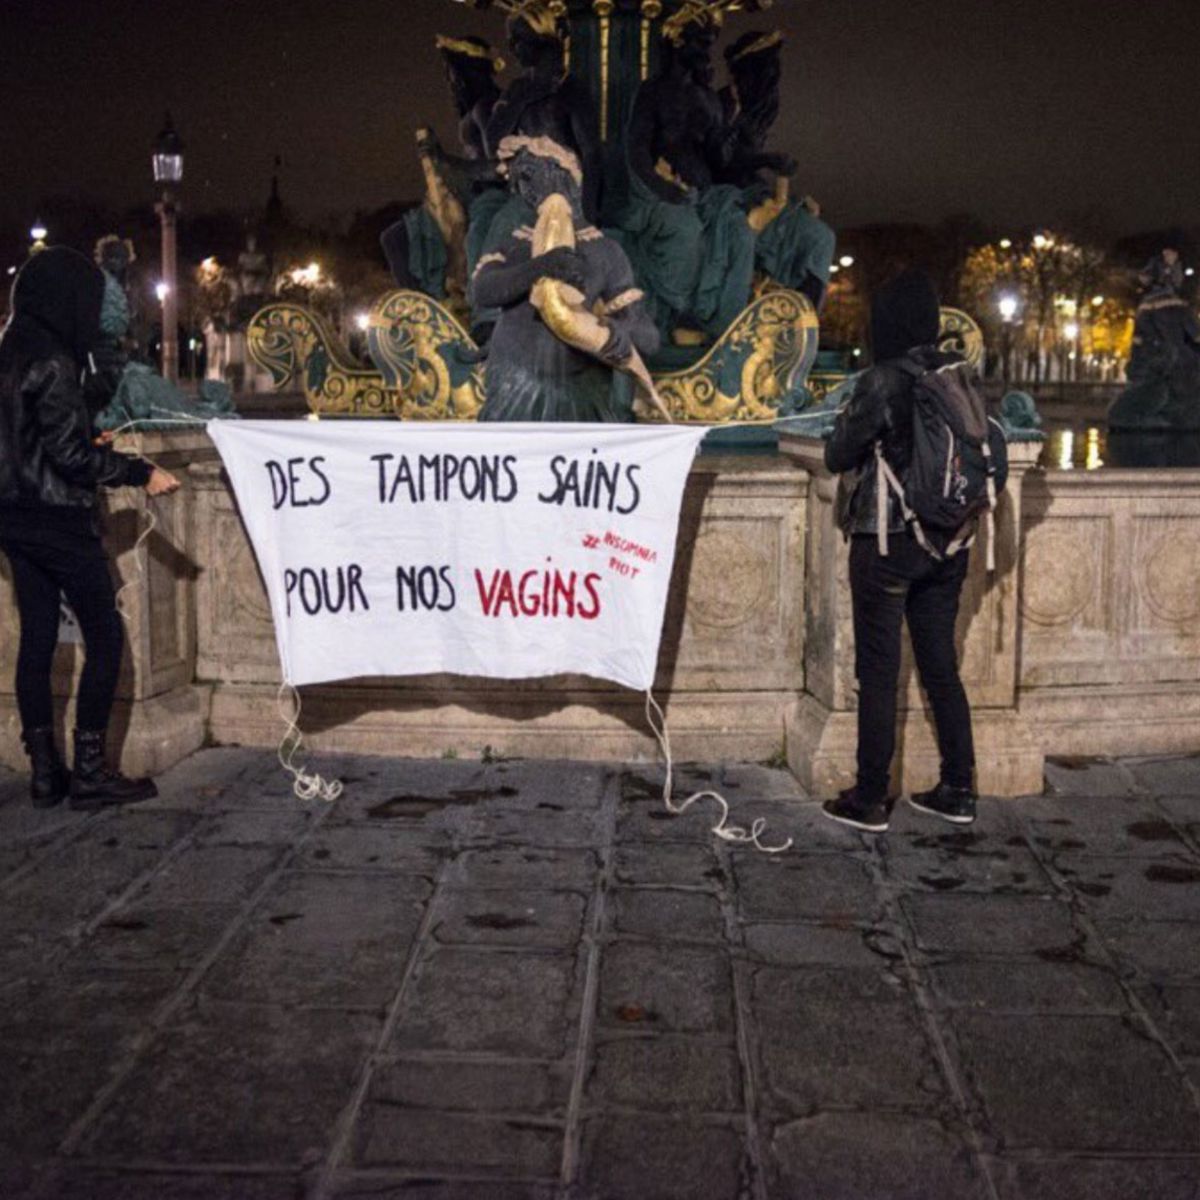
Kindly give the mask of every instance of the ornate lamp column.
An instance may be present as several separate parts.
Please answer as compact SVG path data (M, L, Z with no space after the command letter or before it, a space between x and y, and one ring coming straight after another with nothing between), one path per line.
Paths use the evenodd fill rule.
M178 208L174 189L183 179L183 143L174 128L169 112L162 130L155 141L152 158L154 179L162 190L156 211L160 217L162 232L162 279L158 289L161 301L162 333L162 375L173 383L178 382L177 253L176 221Z

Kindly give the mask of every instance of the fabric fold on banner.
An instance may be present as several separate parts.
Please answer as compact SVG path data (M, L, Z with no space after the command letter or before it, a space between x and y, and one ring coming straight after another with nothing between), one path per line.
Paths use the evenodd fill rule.
M295 686L368 676L402 676L444 673L511 679L579 673L641 690L652 687L673 566L683 490L705 428L563 424L446 425L372 421L254 421L212 422L207 427L226 467L267 588L284 680Z

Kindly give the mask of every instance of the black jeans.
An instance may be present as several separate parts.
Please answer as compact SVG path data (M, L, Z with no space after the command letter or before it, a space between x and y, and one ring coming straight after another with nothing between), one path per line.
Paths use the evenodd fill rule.
M880 556L875 536L855 536L851 541L850 570L859 693L858 722L858 789L868 800L885 798L896 739L897 696L901 654L901 622L907 618L918 673L934 714L944 782L959 787L972 787L975 759L969 706L959 675L954 635L959 603L970 557L965 551L944 562L930 557L909 534L892 534L887 557Z
M24 730L48 727L53 723L51 673L59 626L60 592L65 596L79 622L85 644L85 663L80 680L75 727L91 732L106 729L113 704L123 646L123 627L116 605L108 559L99 540L79 538L77 546L7 539L1 545L12 567L21 630L16 677L17 701Z

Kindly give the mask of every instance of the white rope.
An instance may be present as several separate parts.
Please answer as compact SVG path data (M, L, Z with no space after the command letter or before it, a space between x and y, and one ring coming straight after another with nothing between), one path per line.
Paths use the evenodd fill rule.
M132 549L134 570L131 578L127 580L117 589L114 599L116 610L123 620L128 624L132 616L126 609L124 601L126 592L135 585L144 574L141 562L141 549L159 524L155 514L148 505L143 512L147 520ZM111 441L115 445L117 439L137 426L148 423L145 418L131 420L111 431ZM170 420L156 420L154 424L177 424L191 426L207 424L197 418L183 418L175 417ZM159 466L143 455L139 456L153 467Z
M277 696L277 701L280 715L287 727L277 752L278 759L284 770L293 776L293 792L298 799L305 801L319 799L332 803L342 795L344 788L342 781L335 779L327 781L318 773L309 773L306 766L296 767L293 760L303 743L303 735L298 724L302 708L302 701L299 691L292 685L282 681ZM285 695L290 696L292 704L290 709L285 706Z
M646 692L646 719L657 739L665 761L666 773L663 792L664 804L669 813L681 816L694 802L711 798L722 808L720 818L710 831L723 841L736 844L751 844L764 854L782 854L793 846L793 839L789 838L782 845L766 846L759 839L766 828L766 818L756 818L748 829L729 824L730 804L719 792L708 790L695 793L678 804L672 799L673 783L673 762L665 713L648 688Z
M132 576L117 589L114 599L116 609L121 618L128 624L133 617L126 609L124 601L126 592L135 585L144 574L140 554L142 547L159 524L153 511L148 507L143 511L147 519L143 530L136 540L132 549L134 570Z
M305 766L295 766L294 759L303 744L303 735L298 724L302 709L301 695L295 687L285 682L280 685L277 697L278 710L286 728L277 751L277 756L283 769L293 777L293 791L297 798L305 801L319 799L332 803L342 795L345 785L339 780L327 780L317 773L310 773ZM153 511L148 507L144 510L147 518L146 525L133 545L134 576L120 587L116 595L116 606L123 619L130 620L122 604L124 592L135 584L143 573L140 557L141 548L157 526L157 519ZM207 426L207 419L171 416L152 419L134 419L111 431L112 442L141 425L179 425L191 427ZM159 466L142 453L141 458L153 467ZM173 412L153 405L152 409L165 413ZM292 705L285 707L285 696L290 696Z

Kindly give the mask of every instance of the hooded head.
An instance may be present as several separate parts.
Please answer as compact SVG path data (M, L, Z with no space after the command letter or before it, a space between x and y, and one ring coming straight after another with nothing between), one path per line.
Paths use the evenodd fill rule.
M97 266L80 253L65 247L52 247L36 253L22 268L16 277L12 291L12 323L9 332L35 344L48 337L60 351L69 352L81 368L97 341L104 290L104 275ZM47 344L42 352L50 352Z
M940 330L940 305L936 289L928 274L910 267L877 290L872 299L871 312L871 343L874 362L879 363L897 358L918 347L936 345Z

